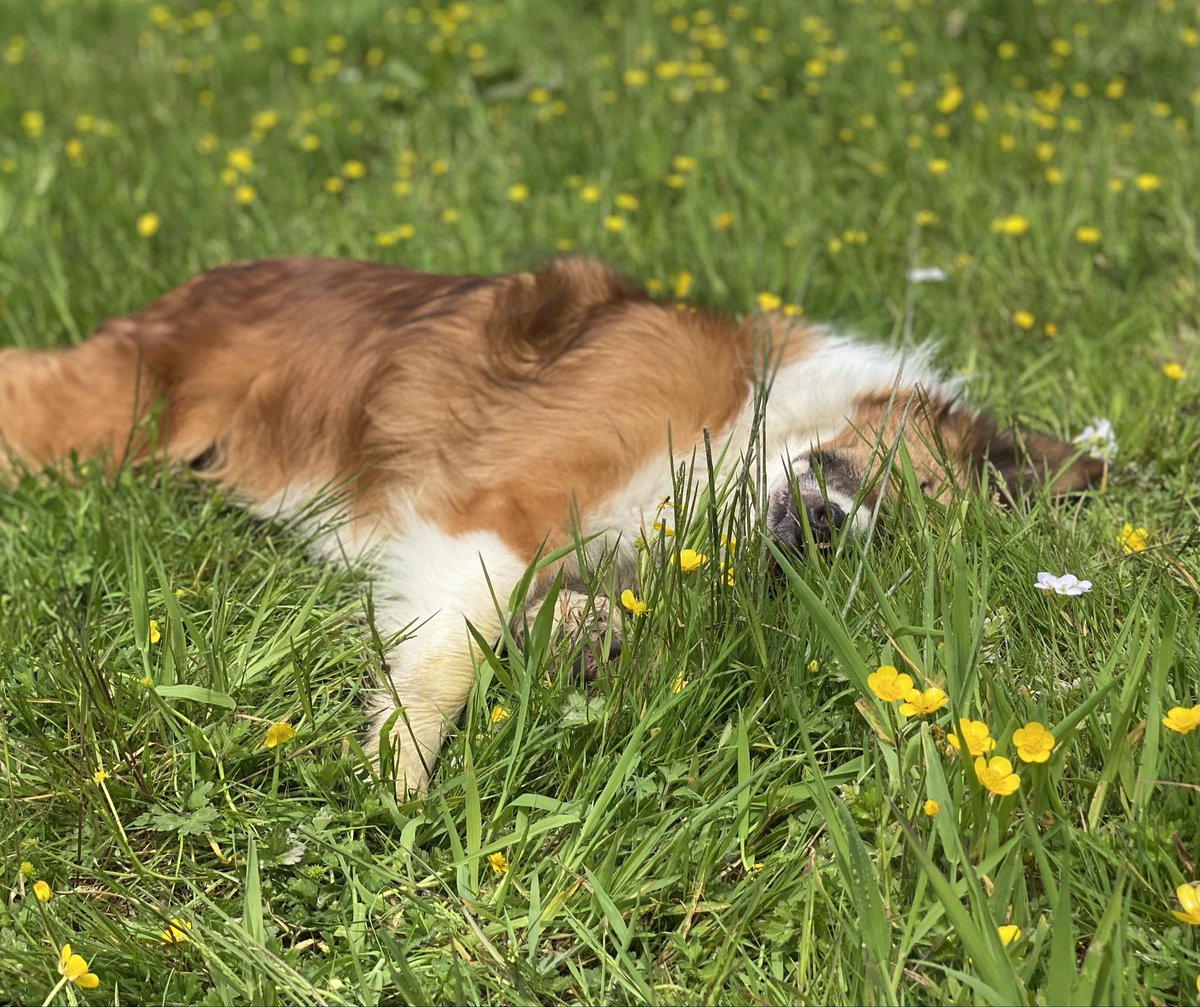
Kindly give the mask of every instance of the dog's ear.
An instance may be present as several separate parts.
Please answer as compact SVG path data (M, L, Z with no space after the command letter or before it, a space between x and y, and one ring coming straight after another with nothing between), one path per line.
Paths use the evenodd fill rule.
M1078 447L1044 434L1020 431L997 431L988 441L982 454L989 474L998 476L1011 495L1020 497L1038 485L1045 485L1052 496L1061 496L1081 492L1100 479L1104 470L1104 461L1090 456L1078 457Z

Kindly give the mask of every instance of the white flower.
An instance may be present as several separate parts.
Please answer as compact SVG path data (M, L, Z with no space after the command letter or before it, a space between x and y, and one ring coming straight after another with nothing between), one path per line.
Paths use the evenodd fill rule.
M1117 450L1117 439L1111 423L1108 419L1094 418L1092 423L1087 426L1073 439L1073 443L1080 445L1086 448L1091 457L1110 461L1115 457Z
M914 284L936 282L941 282L947 279L947 274L941 269L937 267L926 267L922 268L915 268L908 271L907 276L908 281Z
M1091 590L1092 584L1089 580L1079 580L1075 575L1067 573L1059 577L1047 572L1039 572L1034 586L1038 589L1045 591L1052 591L1058 595L1075 596L1081 595Z

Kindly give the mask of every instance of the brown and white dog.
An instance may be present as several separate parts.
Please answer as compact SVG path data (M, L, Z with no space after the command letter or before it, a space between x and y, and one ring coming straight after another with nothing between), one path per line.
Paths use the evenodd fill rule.
M757 413L764 480L755 492L768 534L796 543L804 520L818 539L843 522L861 528L878 501L877 461L901 439L924 492L937 498L986 469L1014 486L1047 477L1053 493L1082 489L1097 475L1097 464L1050 437L1001 434L990 420L963 408L920 358L865 344L772 313L739 321L652 300L601 265L580 258L554 261L537 272L491 277L430 275L376 264L320 259L283 259L235 264L206 272L127 317L104 322L89 340L70 350L0 352L0 432L10 457L36 467L75 455L136 462L157 445L169 459L217 480L260 516L293 515L325 487L347 488L346 524L322 540L324 552L368 558L387 599L378 612L382 631L419 627L389 655L390 685L373 710L375 741L388 723L399 793L420 791L472 684L475 658L465 621L486 638L500 634L496 597L504 601L534 558L583 536L626 554L672 488L672 459L690 459L707 433L719 467L737 466L750 446Z

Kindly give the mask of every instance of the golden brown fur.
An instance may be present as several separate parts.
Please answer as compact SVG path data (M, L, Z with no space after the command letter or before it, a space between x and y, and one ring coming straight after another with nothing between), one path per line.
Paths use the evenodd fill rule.
M391 676L394 701L378 703L376 727L399 748L398 789L422 789L446 728L464 701L472 667L461 620L490 633L497 617L478 563L507 572L494 588L502 598L540 547L567 543L575 514L592 530L632 542L645 508L661 497L657 477L671 450L686 458L707 432L731 442L749 434L755 384L771 383L766 445L777 467L767 530L794 535L800 519L783 474L791 459L809 468L816 447L856 481L868 480L875 458L902 439L924 489L936 496L990 464L1012 490L1051 474L1055 493L1081 488L1097 475L1097 462L1072 460L1071 446L1034 434L1029 458L987 418L961 408L938 386L904 374L900 356L849 343L770 314L743 321L653 301L599 264L578 259L554 261L539 271L494 277L438 276L374 264L321 259L282 259L231 265L206 272L127 317L104 322L89 341L69 350L0 352L0 440L25 465L55 464L69 455L138 462L154 449L220 483L262 513L334 484L348 488L351 536L396 544L383 562L400 596L407 590L429 608L398 604L393 629L428 616L424 637L395 651ZM810 516L824 518L814 474L799 491ZM392 726L399 705L405 728Z

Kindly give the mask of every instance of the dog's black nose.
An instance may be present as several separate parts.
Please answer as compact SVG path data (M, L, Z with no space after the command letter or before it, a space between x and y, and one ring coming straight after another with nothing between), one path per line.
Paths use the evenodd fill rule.
M819 497L805 497L803 501L810 528L815 542L828 542L833 531L841 528L845 521L847 515L837 504Z

